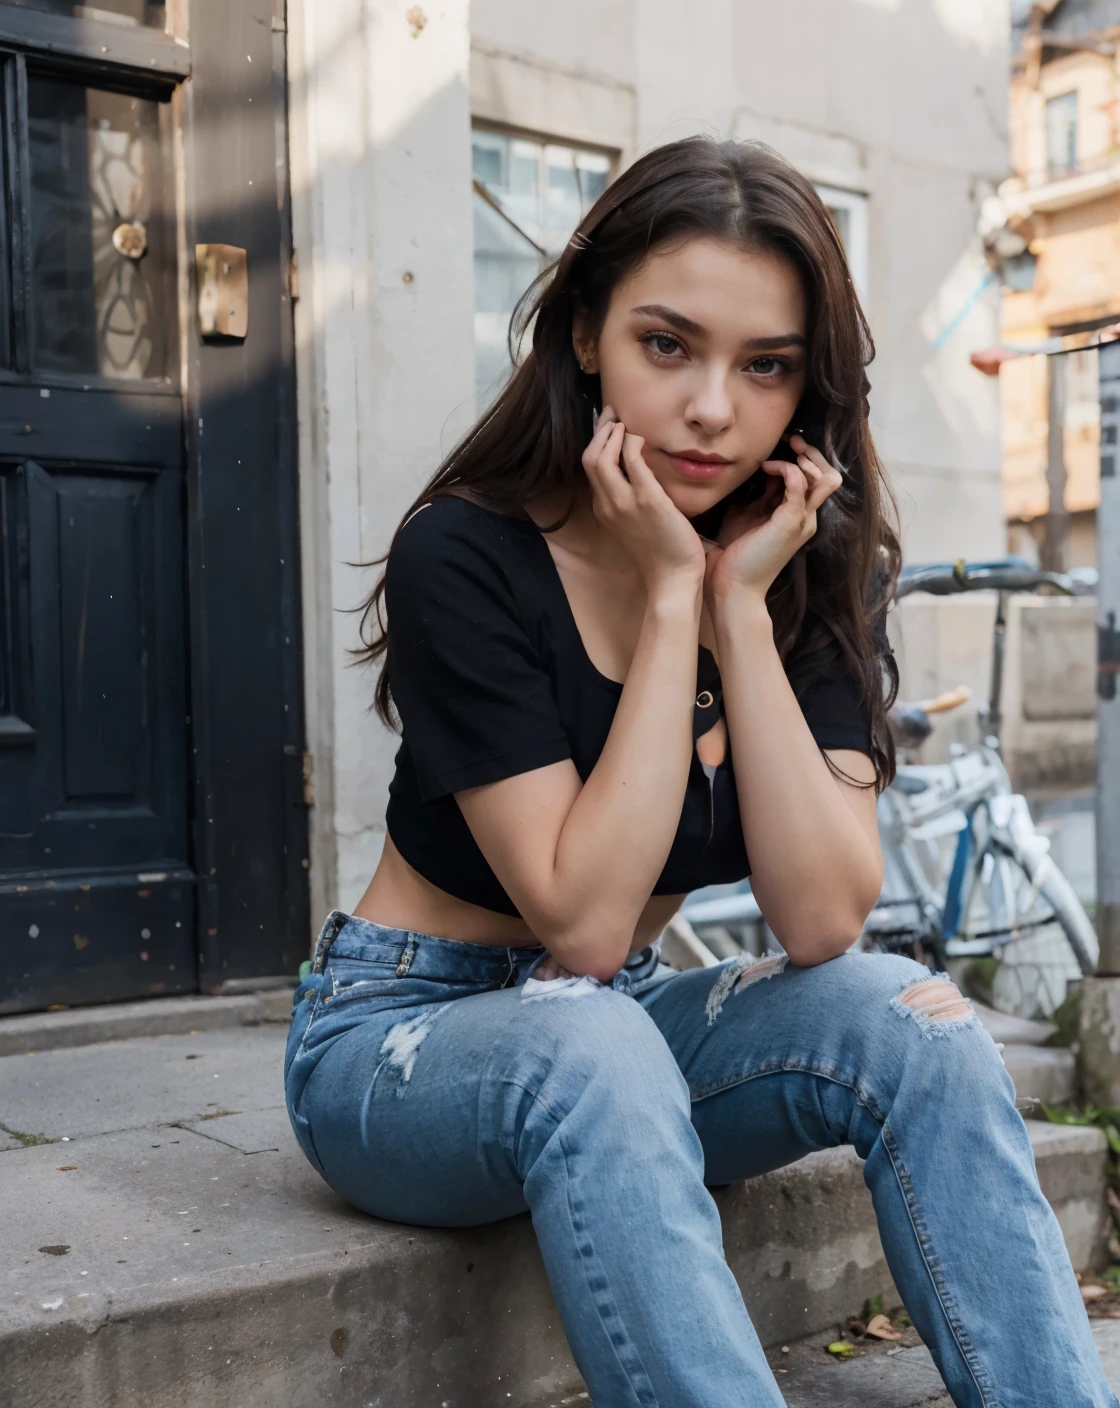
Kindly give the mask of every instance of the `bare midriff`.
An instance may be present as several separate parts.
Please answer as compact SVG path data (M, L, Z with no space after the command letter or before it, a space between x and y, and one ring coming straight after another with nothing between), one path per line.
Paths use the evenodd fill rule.
M498 913L459 899L432 885L405 861L387 835L381 861L363 897L353 912L355 916L387 926L459 941L503 947L535 946L541 942L521 917ZM684 895L651 896L641 914L629 949L633 954L654 940L683 903Z

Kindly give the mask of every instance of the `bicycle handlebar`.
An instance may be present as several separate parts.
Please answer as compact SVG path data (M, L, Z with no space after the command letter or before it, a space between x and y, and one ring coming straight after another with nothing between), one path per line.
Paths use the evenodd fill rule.
M1032 592L1044 585L1052 587L1063 595L1074 595L1073 583L1063 574L1041 571L1022 558L1012 557L1002 560L980 563L955 562L912 566L903 569L895 592L896 600L920 590L939 597L979 590L993 590L1015 592Z

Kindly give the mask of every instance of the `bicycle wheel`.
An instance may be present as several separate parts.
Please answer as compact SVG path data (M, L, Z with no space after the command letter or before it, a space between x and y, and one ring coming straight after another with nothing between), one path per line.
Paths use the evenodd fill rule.
M1065 875L1051 862L1039 887L1041 894L1053 909L1083 975L1092 975L1096 970L1099 959L1099 941L1093 924Z
M992 984L992 1002L998 1009L1024 1017L1047 1018L1063 1003L1070 983L1095 970L1098 947L1092 925L1066 878L1047 856L1032 877L1014 857L999 850L986 855L981 868L979 904L970 907L972 937L990 939L999 962ZM984 926L975 928L976 919Z

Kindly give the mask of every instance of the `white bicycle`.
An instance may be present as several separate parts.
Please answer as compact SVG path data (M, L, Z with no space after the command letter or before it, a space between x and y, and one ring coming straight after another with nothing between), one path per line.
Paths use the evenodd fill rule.
M901 760L894 783L879 797L878 819L885 864L883 893L865 926L859 945L868 950L906 953L940 972L952 959L997 957L991 999L1001 1009L1028 1017L1047 1017L1064 1001L1070 981L1095 971L1099 950L1094 927L1069 882L1050 856L1050 840L1035 827L1026 798L1014 792L998 748L1007 598L1011 592L1047 588L1070 595L1073 585L1063 576L1040 572L1019 558L994 563L939 565L905 570L897 595L921 590L941 595L986 589L998 591L990 698L981 715L985 741L973 750L956 745L949 763L925 766ZM726 958L729 943L757 953L764 927L758 905L746 885L722 893L702 892L688 899L681 913L701 945ZM895 705L889 720L902 759L932 733L931 715L960 706L970 695L963 689L924 703Z

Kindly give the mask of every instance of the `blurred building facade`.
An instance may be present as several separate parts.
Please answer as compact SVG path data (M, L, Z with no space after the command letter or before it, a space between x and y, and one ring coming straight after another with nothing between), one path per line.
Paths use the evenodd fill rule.
M999 189L1010 230L1021 238L1024 250L1004 264L1003 343L1029 348L1059 334L1081 334L1090 343L1094 330L1120 317L1120 0L1050 0L1044 4L1021 3L1013 16L1013 62L1009 102L1011 175ZM1099 498L1100 418L1096 351L1083 349L1060 357L1025 357L1005 363L1001 371L1004 503L1010 547L1057 568L1092 567L1096 562L1095 516ZM1051 418L1061 427L1050 436Z
M999 304L977 233L978 210L1007 170L1008 0L791 0L773 7L750 0L701 0L685 9L662 0L573 0L561 7L517 0L446 0L418 5L399 0L289 0L287 19L293 228L300 273L296 323L307 734L315 796L310 814L312 910L354 903L376 864L384 834L384 801L396 744L368 713L373 679L348 665L357 605L375 578L347 566L382 554L405 507L505 373L505 323L519 292L556 251L612 173L655 144L695 132L771 143L816 182L841 228L879 350L871 370L874 433L898 493L907 553L914 559L996 556L1003 544L997 388L968 367L967 350L995 340Z

